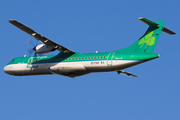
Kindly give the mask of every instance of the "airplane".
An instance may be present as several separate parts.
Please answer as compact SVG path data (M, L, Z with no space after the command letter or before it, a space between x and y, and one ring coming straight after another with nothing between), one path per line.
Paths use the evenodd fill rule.
M118 73L118 74L122 74L133 77L139 77L136 75L122 70L145 62L161 57L159 53L153 53L155 47L161 32L162 31L171 35L176 34L176 33L168 29L164 26L165 21L156 21L154 22L145 18L141 17L137 18L149 26L145 34L132 44L128 47L114 51L109 52L95 53L80 53L69 49L47 38L30 28L14 19L10 19L8 22L12 24L28 34L36 39L42 43L42 44L35 46L32 50L37 54L42 54L51 52L57 50L61 52L56 55L36 56L29 56L19 57L15 58L4 67L4 72L10 75L19 76L38 75L42 75L55 74L64 76L69 77L75 77L97 72L107 72L114 71Z

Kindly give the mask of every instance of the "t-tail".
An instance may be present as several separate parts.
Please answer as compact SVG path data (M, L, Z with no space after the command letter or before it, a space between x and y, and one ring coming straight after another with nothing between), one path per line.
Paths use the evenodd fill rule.
M172 35L176 33L164 27L163 28L165 21L156 21L154 22L149 20L145 18L141 18L143 17L137 19L139 19L140 20L148 25L149 25L149 27L143 36L138 39L135 43L128 47L123 49L117 50L116 52L134 53L153 53L155 47L161 32L162 31Z

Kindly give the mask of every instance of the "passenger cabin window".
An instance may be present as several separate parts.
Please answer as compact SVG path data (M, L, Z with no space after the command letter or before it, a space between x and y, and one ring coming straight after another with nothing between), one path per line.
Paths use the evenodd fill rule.
M106 56L102 57L105 58L105 57Z
M99 58L102 59L102 56Z
M96 59L96 57L93 58Z
M88 57L85 57L85 61L86 59Z
M80 60L80 57L77 59Z
M72 59L73 61L73 58Z
M80 59L83 60L83 57Z
M93 57L90 58L93 59Z
M76 57L75 60L77 59Z
M90 59L90 57L87 58Z
M99 59L99 56L96 58Z

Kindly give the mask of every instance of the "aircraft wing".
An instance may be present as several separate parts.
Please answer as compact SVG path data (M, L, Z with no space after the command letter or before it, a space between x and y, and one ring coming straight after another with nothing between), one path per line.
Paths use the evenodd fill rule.
M67 53L75 53L75 52L63 46L58 44L51 40L43 36L32 29L21 23L13 19L11 19L7 22L9 22L23 31L35 38L39 41L49 46L54 46L55 48L56 49L60 51L60 52Z
M117 70L118 75L119 74L123 74L131 77L138 77L138 76L131 73L120 70Z

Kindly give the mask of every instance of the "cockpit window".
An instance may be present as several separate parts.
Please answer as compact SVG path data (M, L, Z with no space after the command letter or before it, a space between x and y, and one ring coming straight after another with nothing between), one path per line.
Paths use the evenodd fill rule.
M14 61L14 59L10 61L10 62Z
M7 65L9 64L13 64L15 59L14 59L10 61Z

